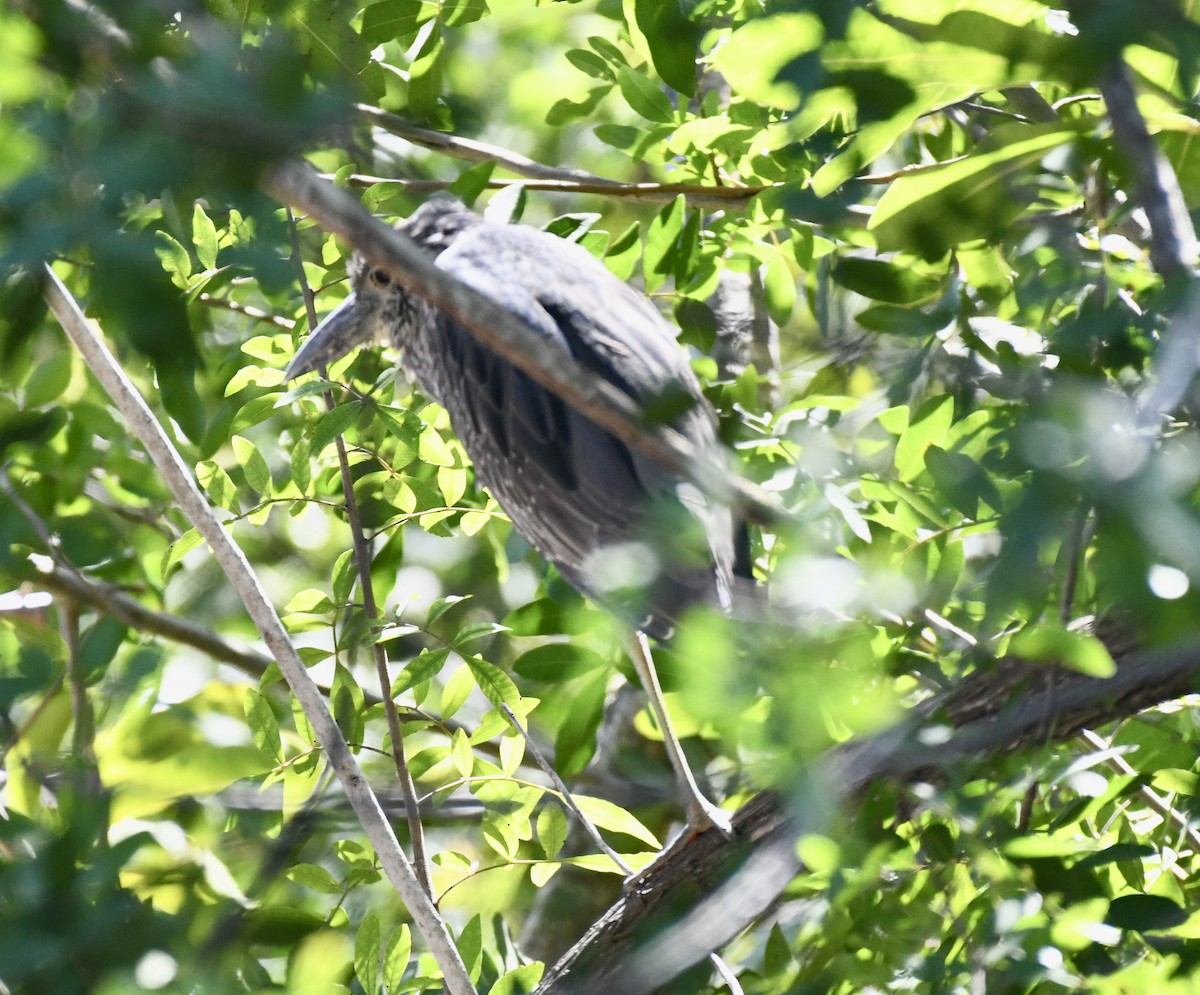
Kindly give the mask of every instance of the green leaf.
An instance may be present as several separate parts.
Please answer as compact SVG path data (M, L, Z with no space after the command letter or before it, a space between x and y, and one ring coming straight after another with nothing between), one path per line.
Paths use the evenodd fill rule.
M437 430L431 426L426 426L421 433L419 441L419 454L422 461L429 464L442 467L453 467L456 462L456 456L454 451L443 439Z
M796 301L796 280L783 252L772 252L766 262L763 286L767 306L771 319L778 325L784 325L790 317Z
M545 966L542 962L531 962L511 970L500 977L490 989L489 995L529 995L535 990L543 975Z
M481 917L477 914L471 918L458 935L457 946L463 962L467 969L472 981L477 981L482 964L483 949Z
M464 729L459 728L455 730L451 738L450 757L460 776L464 778L471 776L474 766L474 756L469 736Z
M1121 929L1141 931L1164 930L1180 925L1188 919L1188 912L1172 899L1155 895L1122 895L1111 901L1105 920L1107 924Z
M348 402L335 407L321 416L314 427L311 438L311 452L319 454L336 436L344 434L357 419L361 411L360 405L355 402Z
M354 958L354 966L355 974L367 995L375 995L378 987L381 952L380 926L378 918L373 910L368 910L358 928L355 939Z
M382 980L385 990L389 993L398 990L411 956L412 947L410 930L407 924L401 924L390 936L384 948L382 971Z
M823 41L824 32L817 15L809 13L786 13L771 17L750 19L742 25L713 53L713 64L737 94L768 106L788 110L797 109L802 95L791 74L782 75L780 71L805 54L816 51Z
M236 486L223 468L212 460L205 460L196 466L196 478L211 502L217 506L236 514L240 511Z
M253 740L260 750L277 762L283 759L279 726L275 715L266 699L256 690L249 688L245 690L244 709Z
M913 304L934 299L941 292L941 281L917 272L911 267L887 260L848 255L837 260L831 270L832 279L845 288L870 299L896 304Z
M414 33L421 24L437 15L439 5L423 0L383 0L383 2L371 3L363 9L361 35L364 41L372 46L382 44Z
M415 118L436 121L438 117L438 109L445 61L442 22L435 21L432 29L424 40L420 51L409 68L409 113Z
M483 162L475 164L462 171L447 190L459 199L467 206L472 206L478 198L487 188L496 167L495 160L490 159Z
M476 685L476 681L472 669L469 665L464 664L454 672L446 683L442 693L441 712L443 720L449 720L463 705Z
M685 218L685 198L680 194L668 205L659 211L648 227L643 256L643 269L646 292L652 293L659 289L676 267L675 262Z
M24 406L30 408L36 408L56 401L66 389L71 379L74 350L67 349L57 352L34 367L24 384Z
M291 946L304 937L327 926L325 918L292 906L270 906L259 908L253 908L247 911L242 922L242 935L246 941L276 946Z
M992 511L1002 511L1002 500L995 484L981 466L969 457L960 453L948 451L932 443L925 451L925 463L938 489L955 508L971 519L979 518L979 502L984 502Z
M289 601L283 610L287 613L324 614L333 610L334 606L327 595L318 589L309 588L297 592Z
M247 484L260 495L269 496L272 489L272 482L269 470L265 460L255 445L249 440L239 435L234 435L231 441L235 456L245 475Z
M923 404L913 416L911 423L901 435L897 443L894 462L901 481L906 482L915 479L925 468L925 452L930 445L943 443L950 429L953 417L953 398L947 395L930 399Z
M324 867L309 863L302 863L293 866L287 870L286 877L307 889L323 894L339 895L343 892L343 888Z
M349 603L355 584L358 579L357 562L354 549L349 549L342 553L335 563L332 574L332 599L335 604L342 605Z
M1091 677L1107 678L1116 674L1116 666L1109 651L1097 637L1085 633L1068 630L1059 623L1045 622L1025 629L1012 639L1010 647L1012 653L1030 660L1061 664Z
M215 269L217 260L218 248L218 238L215 226L198 201L194 206L192 224L193 239L197 257L203 267L207 270Z
M594 755L596 743L596 732L602 718L609 677L607 670L592 675L570 699L564 719L559 727L555 741L555 765L561 776L568 777L583 769Z
M494 665L477 657L467 658L467 664L471 671L479 688L492 704L496 706L507 705L511 708L515 708L520 700L520 693L507 674Z
M568 822L562 807L552 802L546 802L538 816L536 826L537 837L547 859L555 859L565 844L568 831Z
M616 74L606 61L594 51L583 49L571 49L566 52L565 57L571 64L584 73L597 79L605 80L611 83L616 83Z
M308 438L301 437L295 440L290 456L290 468L292 479L299 491L306 492L311 482L310 447Z
M601 101L611 90L611 83L591 88L586 96L580 100L574 101L567 98L561 98L554 103L546 115L546 124L555 127L561 127L574 121L586 118L594 112Z
M161 576L165 579L171 567L178 562L192 550L203 544L204 539L197 529L191 528L170 545L164 556L160 570Z
M674 89L685 96L691 97L695 91L697 70L696 65L699 40L699 29L685 14L677 0L635 0L634 6L636 22L647 42L653 64L660 77Z
M470 643L497 633L508 631L506 626L493 622L479 622L466 625L456 633L452 643L453 648L457 650Z
M633 110L645 119L658 123L668 123L674 121L674 109L669 100L659 87L643 73L627 66L621 66L618 70L618 84L623 97Z
M603 261L613 275L625 282L632 276L641 253L640 226L635 221L622 234L612 241L605 254Z
M407 664L393 682L393 693L394 697L415 686L430 680L440 672L450 652L448 647L434 650L422 649L421 653Z
M607 660L600 654L589 648L571 643L549 643L530 650L520 656L513 664L513 672L526 679L550 683L562 682L607 666Z
M574 799L580 810L599 828L621 833L631 836L656 849L661 849L661 844L655 835L630 813L609 801L585 795L575 794Z
M431 626L449 610L470 599L470 595L463 596L459 595L451 595L437 599L431 606L427 614L426 625Z
M963 158L936 169L901 176L890 185L875 208L868 226L874 233L881 249L910 251L932 261L941 257L952 247L963 242L1000 235L1023 210L1028 197L1018 190L1019 175L1051 150L1076 139L1076 132L1057 126L1014 126L1014 130L992 136L993 142L1010 137L996 149Z

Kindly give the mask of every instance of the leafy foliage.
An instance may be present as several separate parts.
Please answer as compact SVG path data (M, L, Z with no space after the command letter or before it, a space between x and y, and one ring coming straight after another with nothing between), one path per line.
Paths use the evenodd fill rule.
M0 986L12 991L439 991L441 978L329 778L310 723L285 692L276 665L247 649L256 633L140 448L40 304L40 262L47 259L100 324L261 576L386 804L396 799L391 737L372 660L382 646L433 857L433 889L480 992L523 993L620 891L620 868L587 840L513 721L524 722L609 844L633 867L649 861L679 816L655 728L621 690L634 677L615 626L535 557L476 479L446 416L371 349L333 365L327 379L286 385L281 372L309 325L307 290L324 313L345 297L345 245L276 206L256 185L271 162L301 152L385 219L406 215L431 188L446 187L485 210L577 240L676 319L740 468L794 513L785 524L752 528L753 568L779 611L748 623L697 614L656 658L691 755L731 807L769 786L814 818L780 903L721 952L746 991L1190 991L1196 982L1197 728L1192 701L1174 702L1058 745L957 764L942 782L878 786L854 811L832 813L820 759L830 745L886 727L911 706L1008 654L1106 677L1115 665L1090 621L1117 622L1140 647L1194 641L1200 602L1199 472L1191 391L1159 421L1143 409L1157 348L1191 322L1193 288L1164 281L1151 265L1137 167L1113 132L1095 81L1116 56L1129 63L1141 114L1191 206L1200 201L1194 145L1199 27L1190 4L875 0L518 3L514 0L306 0L178 5L48 0L0 12L0 586L0 802ZM529 159L587 171L515 181L529 166L429 140L414 125L513 148ZM343 509L342 454L371 557L378 616L368 613ZM402 116L393 136L355 102ZM721 990L704 967L686 990Z

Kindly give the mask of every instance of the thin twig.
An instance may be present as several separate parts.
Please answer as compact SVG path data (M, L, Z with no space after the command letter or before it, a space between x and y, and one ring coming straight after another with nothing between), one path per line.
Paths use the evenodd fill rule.
M575 801L571 792L552 765L548 761L519 718L508 705L501 703L501 709L511 724L520 734L525 741L526 747L542 770L551 780L566 805L595 844L604 853L628 876L634 873L619 853L608 844L592 821L584 814Z
M214 296L207 293L201 293L198 298L200 302L212 307L229 311L252 319L256 321L270 324L285 331L291 331L294 324L281 317L253 306L245 305L229 299Z
M462 160L479 163L492 162L521 176L536 179L585 182L597 186L622 186L619 182L580 170L549 166L499 146L415 126L398 116L368 104L357 104L355 108L361 119L390 133L418 145Z
M392 693L384 646L374 639L371 647L392 747L391 754L399 784L406 801L405 809L412 847L414 868L426 894L432 899L432 876L415 786L407 761L402 728ZM369 623L380 619L371 576L372 553L364 531L354 488L354 482L343 436L339 433L335 438L346 516L351 535L365 614ZM294 263L298 271L310 333L317 325L314 296L304 273L297 229L292 212L289 207L287 211L291 235ZM324 401L328 410L332 410L336 404L331 391L324 391ZM320 376L328 379L323 368Z
M424 298L467 328L471 335L587 417L660 464L690 480L715 499L736 506L758 522L779 522L791 519L776 498L712 460L701 456L693 445L670 427L648 425L635 401L608 382L583 369L567 356L547 356L540 335L516 314L442 270L404 234L377 221L348 193L323 181L307 164L292 161L279 166L263 179L264 188L281 202L303 210L323 227L354 245L371 263L387 272L401 287Z
M1188 838L1194 850L1200 855L1200 833L1192 824L1190 817L1174 808L1168 801L1148 786L1143 785L1139 792L1146 805L1165 820L1175 823ZM1082 729L1080 735L1092 748L1105 753L1105 764L1121 775L1137 778L1139 772L1120 756L1112 753L1113 743L1100 736L1090 729Z
M273 661L270 657L229 641L212 630L185 618L152 610L113 586L96 582L62 565L52 564L46 558L31 558L32 565L38 570L38 583L47 590L58 595L75 599L139 632L150 633L196 649L218 662L230 665L250 677L261 679ZM363 688L364 700L369 705L378 704L380 699L372 692ZM326 697L330 690L327 686L317 685ZM413 712L410 718L417 719L424 718L423 713Z
M1060 621L1065 625L1071 620L1072 610L1083 556L1091 537L1090 510L1087 506L1079 510L1070 535L1070 545L1063 583L1063 589L1060 604Z
M382 869L393 884L442 971L450 995L477 995L445 921L431 902L399 844L369 784L314 682L290 641L278 615L245 556L216 517L188 469L137 390L92 328L77 302L48 265L44 293L53 313L126 419L132 432L139 438L184 513L206 539L262 635L303 710L377 854Z

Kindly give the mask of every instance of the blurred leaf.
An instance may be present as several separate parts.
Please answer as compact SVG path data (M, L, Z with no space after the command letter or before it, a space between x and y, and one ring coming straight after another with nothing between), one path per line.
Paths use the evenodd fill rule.
M1186 921L1188 917L1186 911L1171 899L1155 895L1124 895L1111 900L1105 922L1120 929L1144 931L1169 929Z
M874 209L869 226L883 249L909 251L930 260L941 258L954 245L977 238L990 237L1004 230L1024 208L1027 197L1016 188L1021 172L1039 161L1049 150L1074 140L1074 132L1057 126L1024 126L1019 137L993 150L969 156L936 169L901 176L890 185Z
M850 256L838 259L832 270L833 279L847 289L870 299L896 304L912 304L933 299L940 289L939 281L914 271L913 267L900 265L883 259Z
M355 939L354 958L354 966L355 974L367 995L374 995L378 988L381 959L381 942L379 920L373 911L367 911L358 927Z
M1093 635L1069 630L1057 624L1043 623L1024 630L1012 639L1011 648L1013 653L1031 660L1058 663L1093 677L1102 678L1112 677L1116 672L1116 666L1109 652L1102 642Z

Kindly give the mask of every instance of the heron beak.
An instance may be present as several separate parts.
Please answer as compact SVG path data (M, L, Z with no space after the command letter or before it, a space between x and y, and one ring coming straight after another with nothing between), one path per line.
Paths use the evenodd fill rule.
M351 293L341 304L322 321L295 355L284 375L288 381L328 364L347 354L356 346L372 337L373 325L368 308L359 307L357 294Z

